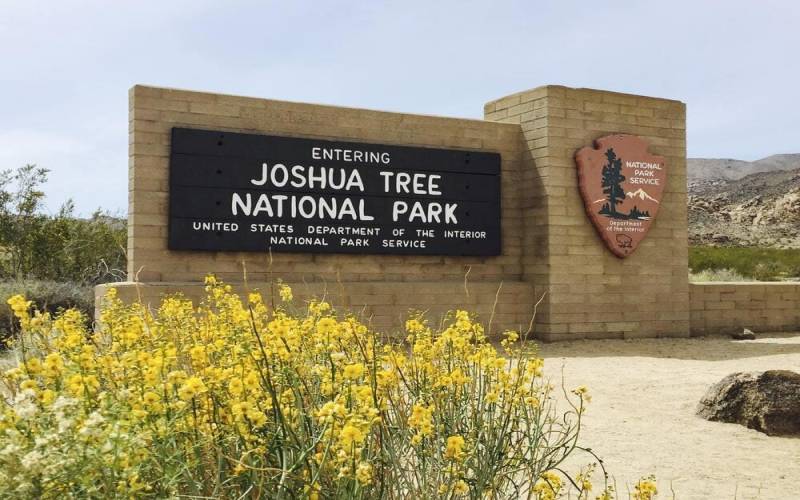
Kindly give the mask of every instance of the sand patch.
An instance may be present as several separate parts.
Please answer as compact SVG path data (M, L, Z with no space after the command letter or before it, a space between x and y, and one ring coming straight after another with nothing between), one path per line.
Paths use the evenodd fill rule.
M567 387L587 384L593 398L584 422L583 443L604 458L607 468L615 476L620 494L642 474L651 472L657 475L662 498L671 498L670 486L678 499L785 499L800 498L800 438L771 437L735 424L708 422L695 415L695 406L708 387L732 372L786 369L800 372L800 334L760 334L756 341L733 341L728 338L575 341L540 345L540 353L545 359L545 373L559 381L562 367Z

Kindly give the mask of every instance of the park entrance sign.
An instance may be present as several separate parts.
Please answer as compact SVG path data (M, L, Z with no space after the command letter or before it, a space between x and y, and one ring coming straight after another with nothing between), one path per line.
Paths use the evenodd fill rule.
M178 250L395 254L499 256L500 252L500 154L488 152L396 146L176 128L172 129L169 194L169 249Z
M164 294L180 293L193 301L205 300L204 276L211 273L244 296L251 290L271 291L278 279L292 286L295 305L322 296L341 312L351 311L382 333L404 337L403 326L410 311L425 311L432 326L449 311L467 310L478 315L489 336L532 328L537 338L546 340L689 335L688 231L687 227L685 105L679 101L590 89L545 86L509 95L484 104L484 119L468 119L360 109L136 85L130 92L129 136L128 283L113 284L121 300L157 305Z
M586 147L579 150L576 155L580 189L588 216L611 252L622 259L633 253L647 234L657 214L661 202L666 180L666 165L664 157L649 154L646 140L630 135L612 135L596 139L594 148Z

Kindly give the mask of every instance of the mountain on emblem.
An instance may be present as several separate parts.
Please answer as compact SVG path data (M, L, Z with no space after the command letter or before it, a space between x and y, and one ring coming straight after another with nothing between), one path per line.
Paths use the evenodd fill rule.
M616 256L623 258L633 253L644 238L652 225L658 211L666 182L666 165L664 157L653 155L648 152L648 144L643 138L630 135L612 135L597 139L593 147L583 147L575 155L578 172L579 186L589 218L608 247Z
M626 193L626 197L632 198L637 197L642 200L650 200L658 204L658 201L641 188L636 191L630 192L630 191Z

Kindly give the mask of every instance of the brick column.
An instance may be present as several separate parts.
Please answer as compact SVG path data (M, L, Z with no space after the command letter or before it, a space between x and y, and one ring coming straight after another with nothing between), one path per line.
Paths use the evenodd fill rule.
M532 283L537 297L547 293L537 316L537 336L545 340L671 336L689 336L688 242L686 192L685 104L678 101L587 89L575 89L559 86L546 86L512 95L489 103L485 107L485 119L494 121L520 124L526 164L522 178L523 191L528 193L522 207L525 224L522 278ZM648 141L651 153L667 157L668 179L658 215L649 233L636 252L626 259L619 259L606 249L587 216L578 188L574 153L582 147L592 145L594 139L614 133L638 135Z

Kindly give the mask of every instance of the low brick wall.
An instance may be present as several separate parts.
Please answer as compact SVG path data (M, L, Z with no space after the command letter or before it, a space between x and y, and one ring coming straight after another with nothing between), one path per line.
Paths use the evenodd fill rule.
M758 332L773 331L800 331L800 283L735 282L735 283L711 282L690 284L690 310L691 318L690 325L692 335L702 335L728 333L745 328Z
M410 310L423 308L432 324L437 323L445 312L456 307L462 307L478 315L479 319L487 323L491 320L491 334L495 335L506 329L526 330L530 322L535 301L533 286L523 282L506 282L499 286L493 283L477 282L463 283L447 282L304 282L287 283L292 287L297 305L313 297L324 297L336 307L359 314L377 330L390 335L396 335ZM800 283L732 283L711 282L690 284L691 334L697 336L730 333L746 327L756 332L779 331L800 331ZM196 303L204 297L203 283L188 282L136 283L127 282L96 286L95 290L98 308L108 288L115 287L125 302L140 301L155 310L164 295L181 293ZM261 290L265 297L270 295L268 282L250 283L248 290ZM238 293L245 292L243 284L232 284ZM540 340L561 340L539 335ZM596 313L581 312L589 319ZM577 311L582 305L574 304Z

